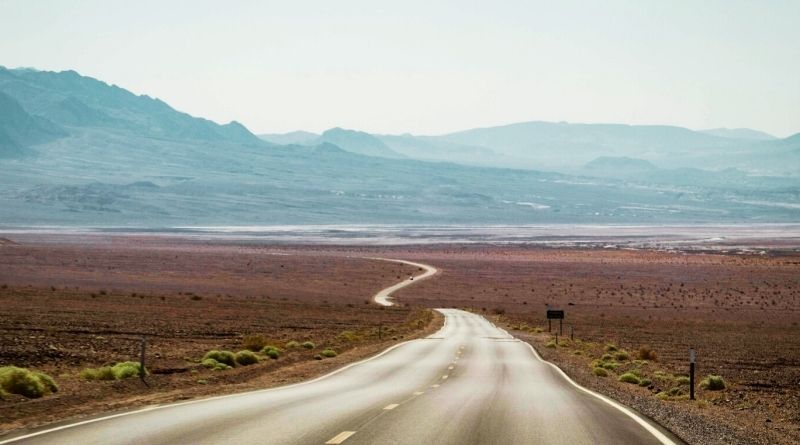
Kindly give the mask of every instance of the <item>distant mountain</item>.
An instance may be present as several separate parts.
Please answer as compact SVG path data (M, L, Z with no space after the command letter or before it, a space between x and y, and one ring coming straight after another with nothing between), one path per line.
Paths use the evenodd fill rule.
M177 111L162 101L144 95L138 96L122 88L88 77L80 75L74 71L53 72L24 69L11 70L0 67L0 91L13 98L31 115L46 118L64 127L83 128L106 128L134 132L139 135L176 140L221 141L262 146L266 144L236 121L223 125Z
M293 132L278 134L261 134L257 136L265 141L279 145L290 145L294 144L299 145L312 145L320 136L319 134L303 131L295 131Z
M403 158L404 156L391 149L378 138L368 133L336 127L326 131L314 142L318 144L325 143L330 143L336 145L349 152L363 155L387 158Z
M744 128L729 129L727 128L717 128L713 129L703 130L700 132L703 133L715 136L733 139L770 141L778 139L776 137L764 132L756 130Z
M65 131L55 124L42 117L29 115L17 101L7 94L0 92L0 157L16 157L28 153L28 147L50 141L67 135Z
M726 166L736 162L753 168L797 170L800 163L800 136L774 141L739 141L668 127L593 126L538 124L475 130L475 140L460 134L440 136L385 136L335 128L304 144L282 145L261 141L239 124L220 125L176 111L161 101L70 72L56 73L1 69L0 74L0 136L4 152L17 158L0 160L0 225L55 225L160 227L210 225L344 224L457 224L626 223L778 222L800 220L800 188L797 175L776 178ZM591 168L578 164L570 174L543 172L545 157L524 148L539 147L545 154L575 163L585 157ZM714 164L714 173L692 167ZM502 162L517 168L488 167ZM429 160L403 158L412 154ZM671 161L679 167L665 167Z

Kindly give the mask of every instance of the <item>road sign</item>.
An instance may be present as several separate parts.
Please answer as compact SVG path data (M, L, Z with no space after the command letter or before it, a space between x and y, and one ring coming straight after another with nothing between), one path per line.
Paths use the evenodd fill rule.
M548 309L547 312L547 319L564 319L564 311L562 310L558 310Z

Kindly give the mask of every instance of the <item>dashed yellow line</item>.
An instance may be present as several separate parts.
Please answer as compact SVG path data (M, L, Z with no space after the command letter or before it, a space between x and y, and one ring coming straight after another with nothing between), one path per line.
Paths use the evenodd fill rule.
M392 410L398 406L400 405L395 403L394 404L390 404L384 407L383 410Z
M437 388L441 385L437 384L434 384L430 386L433 388Z
M424 392L420 391L416 391L412 394L415 396L418 396L424 394Z
M448 378L448 375L443 375L442 378L444 380Z

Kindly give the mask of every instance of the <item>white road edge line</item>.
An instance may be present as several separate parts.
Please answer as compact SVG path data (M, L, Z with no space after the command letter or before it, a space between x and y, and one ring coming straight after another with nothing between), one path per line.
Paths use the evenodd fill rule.
M324 443L327 445L337 445L342 443L347 439L356 433L355 431L343 431L331 439Z
M555 369L566 381L579 390L601 400L625 414L636 422L657 439L664 445L678 445L672 440L639 415L623 405L605 396L584 387L574 381L560 368L556 365L542 358L530 343L517 339L526 345L537 359ZM515 338L504 329L498 326L494 326L498 329L502 331L511 338Z
M406 279L394 285L384 289L377 293L373 298L376 303L385 306L392 306L395 304L390 299L392 293L404 287L415 283L430 277L439 272L435 267L420 263L397 259L374 257L366 257L363 259L386 261L404 264L424 269L424 273L413 277L413 280L409 279Z
M211 401L228 398L247 396L264 392L268 392L287 389L316 382L330 377L351 368L378 358L403 345L421 340L415 339L402 342L394 345L373 356L367 358L344 366L329 373L310 380L304 381L289 385L225 395L218 396L163 405L157 405L145 407L137 410L109 415L47 429L24 435L3 440L0 440L0 445L3 445L46 434L62 430L130 415L139 414L149 411ZM447 326L447 319L445 316L443 325L440 330L428 337L439 335ZM398 261L406 263L404 260L386 260L389 261ZM373 298L377 298L377 295L386 290L385 288ZM433 270L437 270L428 266L424 266ZM405 285L406 281L400 283ZM408 281L410 284L414 281ZM374 258L384 260L386 259ZM418 265L421 267L425 265ZM393 288L398 285L390 287Z

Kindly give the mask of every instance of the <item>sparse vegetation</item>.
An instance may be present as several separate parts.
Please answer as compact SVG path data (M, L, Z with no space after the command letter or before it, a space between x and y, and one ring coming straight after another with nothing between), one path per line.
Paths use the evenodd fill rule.
M601 367L595 367L592 372L595 376L602 377L606 377L609 375L607 370Z
M613 343L610 343L606 344L604 349L606 353L616 352L618 349L617 345Z
M713 391L723 390L727 387L726 383L722 377L717 375L709 375L700 381L700 385L702 389Z
M313 349L316 347L315 343L314 343L310 341L306 341L302 343L302 347L306 349Z
M262 350L268 343L268 342L264 336L259 334L251 334L244 337L242 341L242 347L248 350L255 352Z
M293 349L297 348L301 346L299 342L293 340L286 343L285 346L286 349Z
M625 361L629 360L630 357L627 351L622 350L618 350L614 355L614 358L618 361Z
M39 372L31 371L25 368L21 368L13 366L0 367L0 396L7 394L17 394L29 398L38 398L50 393L58 392L58 387L55 382L49 375Z
M327 358L330 358L335 357L338 355L336 351L332 349L326 349L321 352L321 355Z
M98 368L88 368L81 371L80 377L89 380L119 380L141 375L140 374L141 370L139 362L126 361L117 363L111 366L105 366ZM148 373L146 369L143 370L146 376Z
M212 358L207 358L202 360L201 365L213 371L222 371L227 370L232 368L232 367L224 363L219 362Z
M259 362L258 356L251 350L247 349L240 351L235 354L235 362L239 365L246 366L254 364Z
M351 342L355 341L359 339L359 337L355 332L351 331L342 331L337 337L338 339L342 341Z
M231 367L235 367L236 365L235 355L233 352L225 350L211 350L204 355L203 360L209 359L213 359L220 363L223 363Z
M641 346L637 353L637 358L641 360L656 361L658 360L656 352L648 346Z
M630 372L627 372L619 376L618 380L621 382L639 385L641 382L640 378L634 374Z

